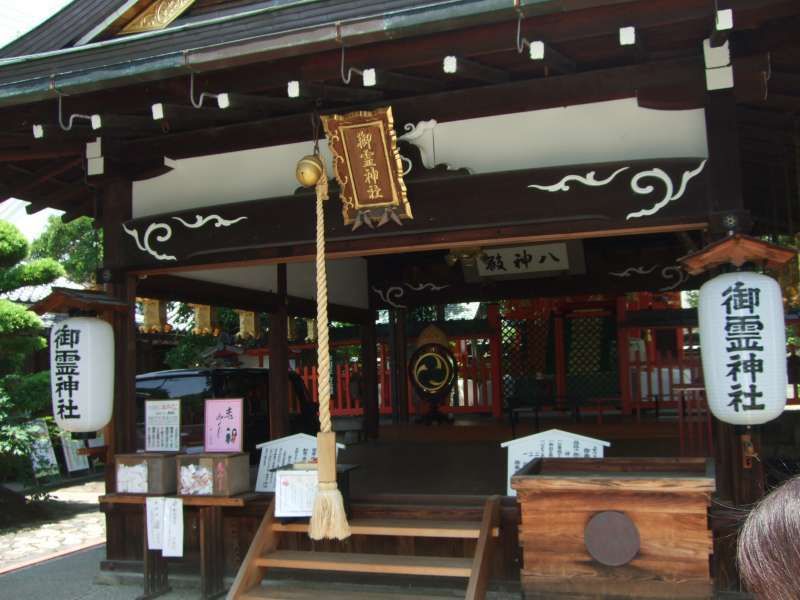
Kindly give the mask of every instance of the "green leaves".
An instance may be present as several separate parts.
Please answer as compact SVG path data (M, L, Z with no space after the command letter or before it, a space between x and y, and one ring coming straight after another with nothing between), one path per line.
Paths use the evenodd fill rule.
M45 258L17 265L9 269L0 270L0 293L4 293L17 289L21 287L47 284L52 282L65 274L64 269L53 259Z
M5 221L0 221L0 268L5 268L13 266L26 258L28 254L28 245L27 241L17 228L12 224Z
M60 217L52 216L48 221L47 227L31 246L31 257L35 259L42 258L52 258L62 265L67 276L72 282L88 284L94 282L94 274L97 267L102 264L102 231L94 229L93 220L87 217L82 217L65 224Z

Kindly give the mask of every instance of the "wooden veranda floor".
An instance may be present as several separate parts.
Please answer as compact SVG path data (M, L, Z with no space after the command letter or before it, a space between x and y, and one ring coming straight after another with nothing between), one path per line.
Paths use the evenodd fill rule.
M381 425L378 439L349 444L339 455L340 462L359 465L351 475L352 494L358 496L380 493L431 494L506 494L506 450L499 445L512 438L510 424L487 419L461 419L450 425ZM541 430L555 428L612 442L605 456L679 456L678 425L668 422L637 422L629 418L617 419L606 419L602 425L595 422L574 423L567 420L542 420ZM532 423L524 422L517 426L517 437L535 433Z

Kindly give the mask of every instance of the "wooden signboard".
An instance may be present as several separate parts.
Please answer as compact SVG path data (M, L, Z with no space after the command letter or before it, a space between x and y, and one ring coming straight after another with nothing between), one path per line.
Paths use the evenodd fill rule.
M341 187L340 197L342 201L344 222L357 228L363 222L372 227L374 218L380 226L391 220L401 225L401 219L411 219L412 215L402 175L403 171L401 159L398 151L391 107L342 115L321 116L334 160L335 175Z

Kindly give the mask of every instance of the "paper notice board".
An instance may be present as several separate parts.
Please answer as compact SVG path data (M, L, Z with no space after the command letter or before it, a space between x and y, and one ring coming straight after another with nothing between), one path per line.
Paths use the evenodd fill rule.
M275 498L276 508L275 513L276 517L311 517L318 481L317 470L293 470L281 470L276 472L276 487Z

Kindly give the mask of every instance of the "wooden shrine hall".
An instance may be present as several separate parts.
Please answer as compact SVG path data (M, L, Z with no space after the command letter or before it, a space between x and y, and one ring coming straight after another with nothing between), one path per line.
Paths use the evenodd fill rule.
M340 453L353 463L352 537L345 542L310 542L305 524L274 519L271 493L185 501L185 557L166 560L147 548L140 497L115 495L115 470L106 471L107 558L103 570L144 573L145 598L167 590L168 573L200 571L202 597L255 598L375 598L437 597L455 585L466 597L587 598L599 597L702 598L740 590L730 540L737 523L719 505L747 506L764 493L764 473L732 427L713 420L703 403L694 314L680 308L680 293L699 288L708 275L689 275L679 259L731 234L792 238L800 232L797 113L800 109L800 5L789 0L138 0L79 0L0 51L0 194L29 201L28 212L60 208L66 220L90 216L103 231L104 263L98 274L106 295L130 307L109 316L116 337L114 415L106 434L107 458L136 451L136 298L179 301L269 314L269 399L269 434L274 440L290 433L288 316L315 317L315 190L298 186L297 161L318 147L331 188L323 212L330 319L353 325L361 384L358 410L366 440ZM470 358L493 357L485 375L462 375L463 391L482 377L493 380L483 395L484 416L461 427L415 425L407 367L421 331L411 332L409 315L418 307L481 301L487 330L461 337L486 339ZM388 125L386 163L398 172L397 203L379 214L351 206L332 122L357 112ZM532 462L514 477L516 496L507 495L504 441L551 426L611 442L605 461ZM617 564L593 547L584 527L596 509L630 514L641 540L634 554ZM641 476L640 492L603 497L632 471ZM575 472L596 483L569 491L558 487L559 474ZM377 311L389 311L386 339L378 334ZM462 355L469 354L445 322L438 324ZM470 471L471 442L488 448ZM403 474L391 472L400 457L407 461ZM407 576L424 591L408 592Z

